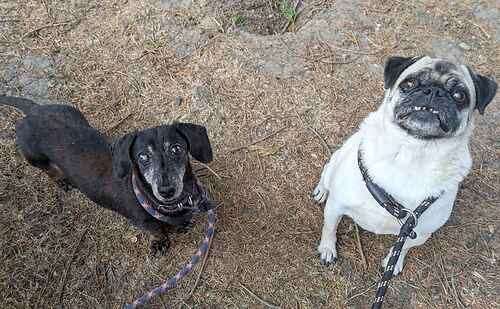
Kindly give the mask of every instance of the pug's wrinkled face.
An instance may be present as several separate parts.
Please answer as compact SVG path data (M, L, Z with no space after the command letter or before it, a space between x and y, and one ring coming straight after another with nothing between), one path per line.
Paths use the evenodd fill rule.
M470 86L464 76L465 72L452 63L443 60L431 61L425 65L420 65L417 70L411 70L402 77L397 84L398 99L394 107L394 121L403 129L413 136L427 139L432 138L438 138L455 135L462 125L468 123L470 108L472 104Z
M396 64L390 64L391 58L386 66L386 87L390 85L391 100L390 102L393 114L393 122L409 134L420 139L435 139L455 136L461 134L469 124L474 109L477 103L477 93L475 81L476 75L465 66L455 64L446 60L427 57L421 58L398 58ZM481 77L487 85L482 86L490 86L488 97L488 102L481 102L483 112L485 107L493 97L496 90L496 84L491 80Z

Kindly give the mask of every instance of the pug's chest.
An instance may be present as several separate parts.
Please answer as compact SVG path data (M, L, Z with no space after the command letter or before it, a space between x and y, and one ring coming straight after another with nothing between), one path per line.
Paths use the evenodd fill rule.
M367 202L360 205L348 207L345 211L345 215L349 217L363 229L376 234L392 234L397 235L399 232L400 226L397 220L388 213L387 211L377 204L370 201L365 201Z
M376 202L372 196L368 194L363 201L346 207L345 214L351 218L360 226L366 230L376 234L387 234L398 235L400 231L401 225L399 221L394 217L384 208ZM456 191L446 192L439 197L421 216L418 221L418 225L415 229L416 233L427 234L433 233L445 224L448 220L452 212ZM414 210L419 204L419 202L413 201L409 202L408 200L397 200L405 207Z
M456 170L435 164L400 164L393 162L390 164L383 162L384 163L374 164L370 171L375 182L395 197L399 197L403 200L405 200L412 204L431 196L437 196L442 192L451 188L456 187L459 181Z

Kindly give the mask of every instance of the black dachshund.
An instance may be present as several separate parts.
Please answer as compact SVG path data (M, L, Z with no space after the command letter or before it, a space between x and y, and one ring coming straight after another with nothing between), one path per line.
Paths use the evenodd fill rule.
M186 123L175 123L171 125L164 125L127 134L111 145L106 140L103 134L91 127L80 111L68 105L39 105L30 100L16 97L0 96L0 104L12 106L22 111L26 116L16 124L16 142L21 153L31 165L41 169L61 185L67 188L75 187L85 194L91 200L128 218L131 224L148 231L154 236L151 245L153 254L162 253L168 248L169 242L167 233L174 228L181 230L190 224L193 212L206 210L214 205L209 201L205 191L193 173L189 159L189 154L200 162L207 163L212 160L212 151L206 129L198 125Z

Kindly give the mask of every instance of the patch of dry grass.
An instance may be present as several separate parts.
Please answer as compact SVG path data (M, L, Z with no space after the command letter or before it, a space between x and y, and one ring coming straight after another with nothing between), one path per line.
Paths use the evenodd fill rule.
M432 2L367 1L359 4L360 21L348 16L326 26L343 30L337 41L301 34L313 20L322 16L322 9L332 7L331 1L317 1L306 7L297 20L297 32L277 37L254 37L199 27L212 10L198 5L192 10L163 10L156 1L74 1L70 3L25 1L1 3L8 17L19 21L0 23L0 66L5 68L29 55L52 58L56 72L46 75L51 82L47 96L53 100L69 102L82 110L91 123L111 136L177 119L202 123L208 127L217 159L210 165L222 178L211 177L205 180L222 205L218 213L217 232L201 282L188 304L193 306L252 307L261 305L241 284L267 302L290 308L363 307L370 302L379 276L378 265L394 238L360 231L369 269L364 269L350 220L342 221L339 238L340 262L329 270L320 266L315 251L322 221L322 211L307 198L328 156L319 134L333 150L355 130L360 120L376 107L383 94L380 64L388 54L418 54L432 50L432 40L448 39L469 44L473 49L464 52L466 60L484 73L498 73L498 42L494 40L494 25L472 16L470 0L452 8ZM14 147L14 122L20 115L2 107L0 145L0 248L0 296L2 307L119 307L174 273L192 253L202 235L205 218L200 217L191 233L175 236L167 256L157 259L147 256L147 238L116 215L96 207L78 192L61 193L42 173L26 164ZM393 280L386 307L444 308L449 307L494 308L498 306L499 280L498 259L499 199L498 104L490 107L491 113L479 121L472 147L476 165L463 185L451 221L424 246L411 251L403 275ZM281 59L296 59L307 73L286 78L261 69L258 64L269 55L257 43L271 44ZM195 282L195 274L170 293L154 301L153 307L180 303ZM15 88L3 71L0 90L23 94L24 88ZM245 147L269 135L267 140Z

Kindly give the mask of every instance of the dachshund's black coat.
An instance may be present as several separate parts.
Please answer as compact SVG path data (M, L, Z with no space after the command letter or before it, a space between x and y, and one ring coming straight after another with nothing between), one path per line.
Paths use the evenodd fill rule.
M212 161L212 152L206 129L198 125L183 123L160 126L130 133L118 139L113 145L109 144L101 133L92 127L78 110L70 106L62 105L38 105L28 99L0 96L0 104L13 106L23 111L27 115L16 124L16 140L19 150L30 164L43 170L56 181L77 188L97 204L114 211L127 218L134 225L152 233L155 238L152 246L153 250L164 250L168 244L167 231L173 227L183 227L188 225L192 216L192 210L182 210L170 215L171 222L165 223L156 219L150 215L138 204L132 188L131 175L133 168L137 170L145 187L151 189L154 185L157 190L150 195L167 201L190 189L196 180L191 168L188 152L197 160L206 163Z

